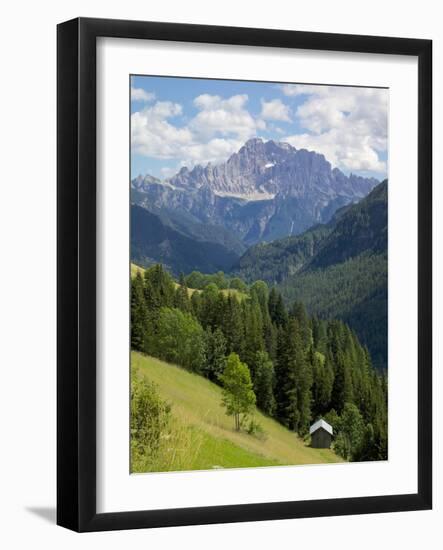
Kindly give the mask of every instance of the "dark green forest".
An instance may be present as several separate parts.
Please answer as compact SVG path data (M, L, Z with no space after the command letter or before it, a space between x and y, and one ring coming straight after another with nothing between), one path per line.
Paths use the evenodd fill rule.
M387 370L387 271L388 267L387 256L387 180L372 189L370 194L358 203L338 210L330 223L312 228L303 234L252 247L244 254L231 271L232 276L237 276L249 283L261 278L271 286L276 286L288 306L295 301L302 302L310 314L324 319L337 318L349 325L357 334L360 341L370 349L373 364L380 372Z
M196 272L175 281L160 263L131 278L131 347L204 376L221 385L228 357L235 352L249 371L258 408L301 436L307 436L311 422L323 416L334 428L336 452L348 460L383 460L387 458L387 379L374 368L368 350L346 323L339 320L328 320L308 315L303 302L285 299L280 291L260 280L246 284L238 277L226 277L222 272L207 276ZM239 293L225 292L227 288L237 289Z

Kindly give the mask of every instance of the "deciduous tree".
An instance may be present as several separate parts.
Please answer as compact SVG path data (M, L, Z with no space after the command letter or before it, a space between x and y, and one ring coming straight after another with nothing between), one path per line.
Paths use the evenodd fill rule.
M249 414L256 402L256 397L254 392L249 370L247 365L241 362L239 356L235 353L231 353L228 357L224 371L220 379L223 386L223 397L222 402L226 409L227 414L234 417L235 428L237 431L241 429L242 418Z

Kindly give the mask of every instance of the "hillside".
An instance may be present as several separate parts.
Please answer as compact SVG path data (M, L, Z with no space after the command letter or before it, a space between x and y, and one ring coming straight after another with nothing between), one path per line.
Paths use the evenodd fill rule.
M265 466L296 464L310 464L340 462L340 458L328 449L314 449L307 446L300 438L277 422L257 411L253 414L265 431L266 436L264 440L246 433L234 431L232 418L227 416L221 404L221 389L205 378L159 360L133 351L131 357L133 373L139 373L157 385L160 396L172 405L172 413L182 441L189 442L181 445L181 449L173 450L176 454L169 464L168 469L194 470L219 468Z
M137 264L147 266L160 262L167 266L170 271L177 275L181 272L188 273L195 270L211 273L221 270L228 271L238 257L236 253L219 243L194 239L165 224L158 216L141 207L133 204L131 208L131 260Z
M356 332L362 342L368 346L375 366L382 370L387 368L387 180L380 184L365 198L358 203L338 211L329 224L317 226L301 235L255 246L248 250L235 266L232 273L248 281L262 279L273 285L277 285L288 304L296 300L304 303L309 312L323 318L338 318L348 323Z
M324 268L344 262L350 258L354 258L362 254L385 254L387 250L387 182L383 182L379 185L366 197L337 216L332 224L331 230L323 240L321 246L308 265L309 269Z

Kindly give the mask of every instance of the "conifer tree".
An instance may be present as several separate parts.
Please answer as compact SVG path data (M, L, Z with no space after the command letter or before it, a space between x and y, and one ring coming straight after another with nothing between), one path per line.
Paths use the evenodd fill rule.
M257 352L261 352L264 351L263 329L261 310L256 295L253 294L250 301L245 306L244 318L245 336L243 352L241 357L248 365L251 372L252 379L254 380L255 376Z
M273 362L276 360L277 348L277 333L278 329L271 321L269 316L266 316L264 320L263 327L263 335L265 348L270 357Z
M290 312L290 316L297 320L300 328L300 332L304 349L307 351L312 344L312 331L310 322L305 308L303 304L299 302L294 302Z
M277 293L276 289L272 286L268 299L268 311L272 322L275 323L276 316L277 300Z
M314 316L311 321L312 327L313 344L315 349L321 353L325 355L327 348L327 341L326 322L323 320L321 320Z
M260 306L262 317L265 318L269 313L268 308L268 304L269 290L267 284L263 281L259 280L254 282L250 289L250 293L251 297L255 296Z
M190 309L193 315L201 322L201 297L199 292L195 291L192 294L190 302Z
M268 304L269 314L273 323L274 323L278 326L283 326L287 323L288 316L283 300L282 295L273 288L272 287L269 297Z
M278 390L276 394L277 400L277 415L280 421L290 429L296 431L300 420L297 388L299 383L300 355L302 346L296 320L290 319L285 326L280 328L278 336L276 380Z
M157 264L146 270L144 274L145 284L149 281L154 293L153 299L157 307L173 307L175 291L174 283L172 278L163 267L162 264Z
M205 329L208 327L215 329L218 323L219 318L220 300L221 293L215 283L209 283L201 293L200 322Z
M340 428L335 441L335 448L340 455L349 460L357 460L360 456L362 452L362 445L364 444L365 426L361 414L356 406L351 403L345 403L340 420Z
M275 408L275 400L273 388L274 386L274 369L273 364L267 353L263 351L256 352L255 365L254 388L257 401L257 406L264 412L269 415L273 415Z
M143 349L146 330L147 317L147 313L144 295L143 280L139 271L138 272L131 282L131 348L137 350L142 351Z
M181 273L179 280L178 286L175 291L174 302L174 306L184 312L188 313L191 309L191 305L190 301L188 288L183 273Z
M207 378L216 383L220 383L220 377L222 374L226 365L226 340L220 328L216 328L213 332L209 326L206 330L206 360L203 372Z
M238 301L234 296L228 295L223 313L223 320L222 329L227 341L227 352L230 353L234 352L239 355L243 355L244 343L244 325L241 307Z

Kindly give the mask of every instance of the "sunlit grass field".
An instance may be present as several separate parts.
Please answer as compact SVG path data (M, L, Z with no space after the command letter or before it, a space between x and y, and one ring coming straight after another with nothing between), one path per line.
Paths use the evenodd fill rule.
M328 449L313 449L295 434L257 410L254 411L254 418L264 430L264 437L259 437L249 434L245 431L235 432L233 418L227 416L221 403L222 389L205 378L159 360L136 352L131 352L132 376L142 376L155 383L161 397L172 405L173 426L167 440L163 442L162 451L156 461L147 464L139 463L131 465L134 472L151 471L204 470L218 468L227 468L326 463L341 462L340 458Z

